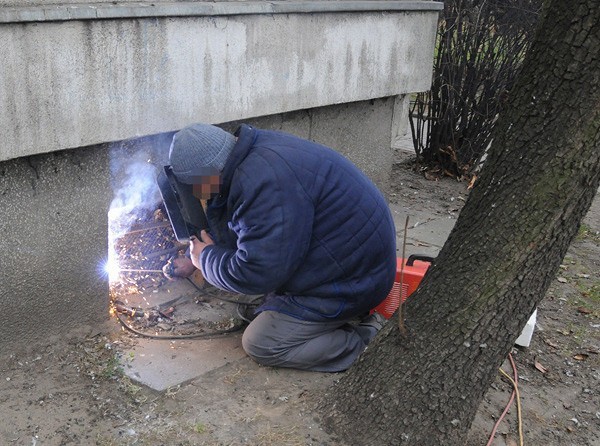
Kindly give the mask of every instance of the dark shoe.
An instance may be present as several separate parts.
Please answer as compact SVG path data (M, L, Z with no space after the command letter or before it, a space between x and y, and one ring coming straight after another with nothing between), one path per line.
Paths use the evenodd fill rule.
M255 311L259 306L256 304L249 304L239 303L237 306L237 313L240 318L244 321L248 323L252 322L258 315Z
M382 315L377 312L373 312L373 313L362 319L358 325L363 326L375 328L377 331L381 330L387 321Z

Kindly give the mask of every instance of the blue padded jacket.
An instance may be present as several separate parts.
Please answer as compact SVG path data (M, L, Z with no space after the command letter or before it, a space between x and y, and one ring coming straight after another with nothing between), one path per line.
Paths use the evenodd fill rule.
M380 191L356 166L332 149L285 133L261 130L243 124L237 131L238 140L224 168L220 194L209 200L207 209L210 231L216 243L205 248L200 256L202 272L209 283L224 290L245 294L268 294L258 311L275 310L303 320L318 321L353 318L373 308L386 297L393 284L396 268L395 228L389 209Z

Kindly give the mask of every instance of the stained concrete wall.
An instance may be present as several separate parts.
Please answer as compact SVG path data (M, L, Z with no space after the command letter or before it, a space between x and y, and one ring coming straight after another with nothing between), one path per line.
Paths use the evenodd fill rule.
M2 205L2 216L0 222L0 309L2 316L0 326L0 349L22 346L50 335L65 332L81 324L96 323L106 318L108 299L108 285L98 269L98 260L106 256L107 248L106 213L112 194L109 186L108 153L104 146L16 159L0 163L0 194Z
M118 2L114 0L0 0L0 6L17 8L30 7L58 6L71 5L86 5L103 6L101 5L113 6L116 4L130 4L157 3L157 2L138 0L118 0ZM199 2L228 1L232 0L195 0Z
M428 90L431 80L431 63L438 12L431 2L358 2L365 5L385 5L390 9L384 13L367 6L363 12L337 12L333 9L357 2L280 2L173 3L165 12L173 16L137 18L135 14L150 14L145 7L131 8L131 15L117 20L72 20L74 11L56 9L53 18L65 14L63 20L46 21L32 13L12 16L5 11L4 23L0 20L0 55L3 61L3 74L0 79L0 126L4 131L0 143L0 160L176 130L192 122L220 122ZM312 14L301 12L305 3L332 5L329 11ZM248 13L265 5L278 5L277 13ZM174 16L180 14L206 13L209 6L215 15ZM226 17L219 5L233 13Z
M367 174L384 193L388 192L390 179L389 175L393 160L393 152L390 146L390 136L395 101L393 97L304 110L283 114L243 120L222 125L232 132L241 121L258 127L284 131L332 147L347 157Z
M2 208L0 231L0 306L3 316L0 326L0 349L29 344L83 325L98 326L108 318L108 283L101 270L108 248L107 212L114 193L111 177L116 157L122 159L125 145L134 154L151 148L159 166L166 158L171 132L195 121L219 123L230 129L243 120L259 127L283 130L334 147L352 160L386 191L392 160L391 143L405 125L408 93L429 88L437 8L418 6L430 2L220 2L227 11L203 2L178 2L168 17L154 9L141 18L139 6L132 6L131 15L115 20L77 19L75 10L22 8L0 8L0 55L3 61L0 79L0 197ZM351 8L369 3L375 6L362 12L328 10L330 3ZM236 3L247 5L234 16L223 15ZM299 12L310 6L326 10L317 14ZM116 13L109 4L103 12ZM376 11L388 5L393 11Z

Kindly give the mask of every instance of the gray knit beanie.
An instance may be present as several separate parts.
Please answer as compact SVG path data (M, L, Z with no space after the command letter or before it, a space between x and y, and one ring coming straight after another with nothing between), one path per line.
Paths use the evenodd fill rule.
M223 171L226 161L236 142L235 136L213 125L198 123L184 128L174 135L170 150L169 157L173 172L177 179L183 183L192 184L198 183L199 177L218 174Z

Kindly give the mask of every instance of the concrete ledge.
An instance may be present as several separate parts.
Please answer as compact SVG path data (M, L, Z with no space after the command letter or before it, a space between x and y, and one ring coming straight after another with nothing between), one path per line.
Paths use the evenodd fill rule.
M101 4L96 3L34 6L22 7L8 7L0 8L0 23L38 22L53 21L84 20L127 18L216 16L231 15L270 14L305 13L385 11L438 11L443 9L443 3L430 1L272 1L268 2L260 1L234 2L157 2L147 3Z
M429 89L431 84L431 67L438 11L388 11L357 12L266 14L213 16L136 18L53 21L3 24L0 28L0 52L5 68L0 79L0 127L6 130L0 143L0 161L9 159L177 130L192 122L217 123L325 106L402 95ZM286 11L303 2L221 2L208 5L242 9L242 4L281 6ZM322 9L331 4L393 4L406 7L414 2L326 2L307 2L305 6L318 3ZM193 5L203 7L209 4L200 2ZM434 2L419 2L430 6Z

